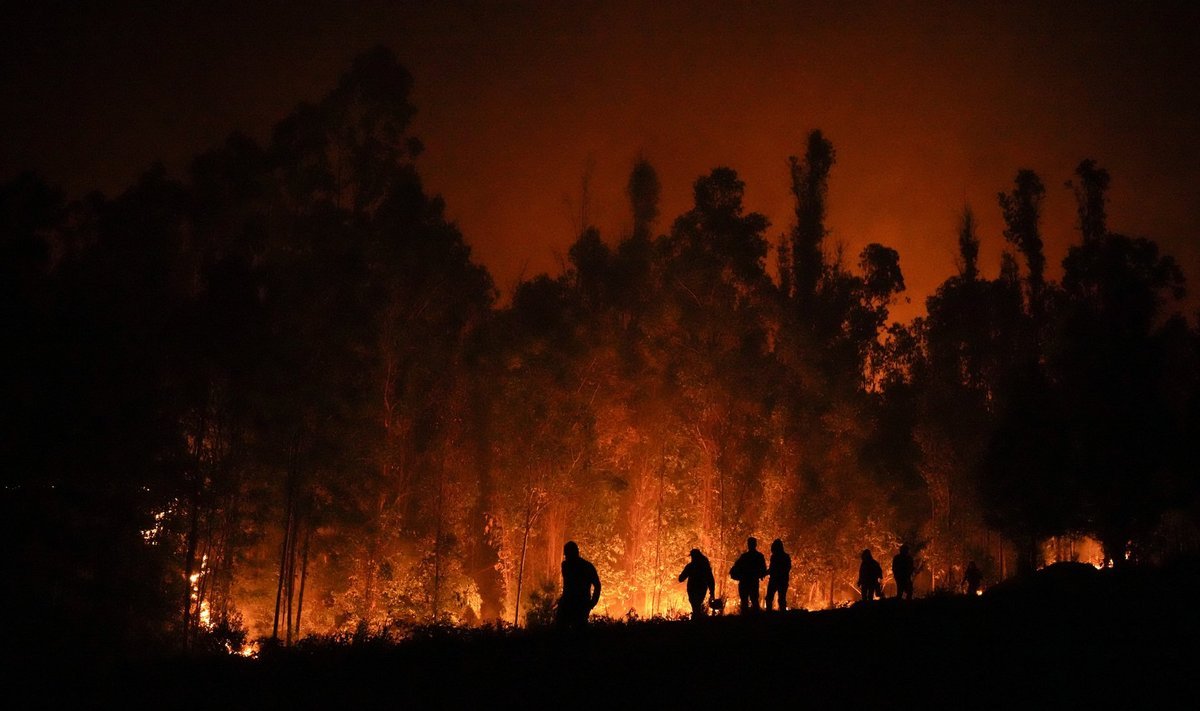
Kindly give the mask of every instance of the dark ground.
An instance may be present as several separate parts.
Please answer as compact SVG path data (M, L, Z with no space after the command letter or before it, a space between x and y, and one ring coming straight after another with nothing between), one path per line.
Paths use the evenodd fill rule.
M404 643L314 644L250 659L222 657L172 659L112 665L79 674L25 673L11 686L32 692L33 705L144 708L406 708L681 707L775 700L780 708L1051 708L1200 708L1200 617L1193 606L1198 576L1191 565L1159 570L1098 571L1082 565L1058 564L1028 578L997 585L980 598L932 597L906 604L891 601L836 610L711 619L701 624L662 621L598 624L575 636L549 630L500 633L484 630L439 631Z

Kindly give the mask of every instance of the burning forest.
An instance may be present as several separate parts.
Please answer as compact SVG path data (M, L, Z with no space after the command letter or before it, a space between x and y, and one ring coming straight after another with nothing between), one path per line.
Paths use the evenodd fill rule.
M892 313L906 297L904 250L874 241L851 253L831 235L826 205L837 198L838 126L810 131L786 160L793 214L779 225L746 206L746 183L732 167L716 167L694 178L689 208L664 215L654 158L628 157L626 229L604 234L587 220L587 182L577 231L556 273L537 274L501 290L419 173L411 76L388 49L360 55L328 93L282 117L265 141L240 134L195 157L182 175L154 166L118 195L71 197L30 173L0 185L4 320L11 337L4 351L4 534L18 545L5 579L28 618L25 635L64 629L73 639L253 654L260 644L293 645L310 636L403 636L418 626L538 625L557 599L564 542L576 540L604 583L594 614L619 619L685 616L689 604L678 576L692 547L706 551L716 575L717 598L737 599L727 572L749 536L783 540L792 558L791 605L810 610L840 607L859 598L855 575L863 548L889 558L903 542L916 554L916 595L962 591L967 562L976 562L987 586L1059 560L1104 568L1159 563L1198 551L1200 514L1194 446L1200 425L1200 334L1185 316L1184 271L1154 241L1109 230L1109 187L1125 178L1084 157L1072 175L1042 175L1016 166L993 202L968 206L940 238L957 265L910 321ZM1065 201L1076 206L1077 224L1061 268L1046 265L1043 204ZM984 233L978 216L986 213L1004 228Z

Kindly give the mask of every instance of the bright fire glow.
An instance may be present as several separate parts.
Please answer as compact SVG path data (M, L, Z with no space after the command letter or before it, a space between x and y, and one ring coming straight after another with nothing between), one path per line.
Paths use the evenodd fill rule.
M151 528L142 530L141 534L144 542L149 545L157 545L165 527L165 519L170 511L164 510L154 514L154 522Z
M1077 562L1089 564L1098 569L1102 569L1111 565L1104 554L1102 545L1095 539L1089 536L1066 536L1049 539L1042 544L1042 561L1038 568L1060 562Z

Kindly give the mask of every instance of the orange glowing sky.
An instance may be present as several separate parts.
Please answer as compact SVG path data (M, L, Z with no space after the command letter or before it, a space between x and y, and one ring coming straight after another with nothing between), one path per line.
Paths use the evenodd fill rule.
M661 230L690 203L690 182L715 165L730 165L747 181L747 205L772 219L772 240L788 228L791 212L786 156L802 151L806 132L819 126L836 145L828 224L852 261L863 244L876 240L899 248L912 302L896 310L901 319L919 314L924 298L953 270L955 216L968 201L980 217L984 268L994 275L1002 242L996 198L1021 166L1035 169L1047 185L1045 230L1052 277L1075 234L1071 193L1062 185L1080 158L1093 157L1113 173L1111 227L1157 239L1193 279L1200 277L1200 101L1198 97L1200 11L1186 4L1019 3L853 3L694 3L334 3L272 2L241 4L169 3L97 3L85 9L41 3L8 13L0 67L0 180L31 167L76 193L95 186L113 194L157 157L174 170L236 128L265 139L271 124L301 100L320 97L361 50L382 42L393 48L415 76L416 132L428 146L419 167L505 293L521 275L556 270L577 228L581 175L592 164L590 217L612 241L629 227L623 188L628 171L639 152L656 164L664 186Z

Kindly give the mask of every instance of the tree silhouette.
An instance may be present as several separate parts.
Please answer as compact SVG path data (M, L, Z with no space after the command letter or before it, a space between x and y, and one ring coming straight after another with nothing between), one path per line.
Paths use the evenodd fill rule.
M1155 243L1102 231L1108 175L1091 161L1083 161L1077 172L1084 184L1076 193L1084 242L1072 248L1065 259L1063 285L1068 298L1057 345L1051 352L1051 365L1062 384L1067 407L1074 413L1071 453L1077 476L1085 483L1077 497L1093 531L1102 542L1108 559L1123 565L1131 546L1141 546L1170 501L1170 454L1181 434L1181 404L1173 391L1186 377L1172 368L1169 353L1180 349L1187 329L1178 317L1170 318L1172 304L1183 297L1184 277L1172 258L1161 256Z
M1032 170L1020 169L1014 181L1014 188L1010 193L999 193L999 202L1005 222L1004 237L1024 256L1026 263L1030 310L1038 318L1042 308L1042 300L1045 283L1045 260L1040 229L1041 206L1045 193L1045 189L1039 177Z
M813 130L809 136L803 161L794 156L789 158L792 182L792 192L796 202L796 224L790 239L785 243L789 249L792 274L789 275L790 285L795 291L797 303L803 310L814 297L825 266L822 245L827 232L824 222L826 213L825 203L828 191L828 178L836 156L832 143L825 138L819 130Z

